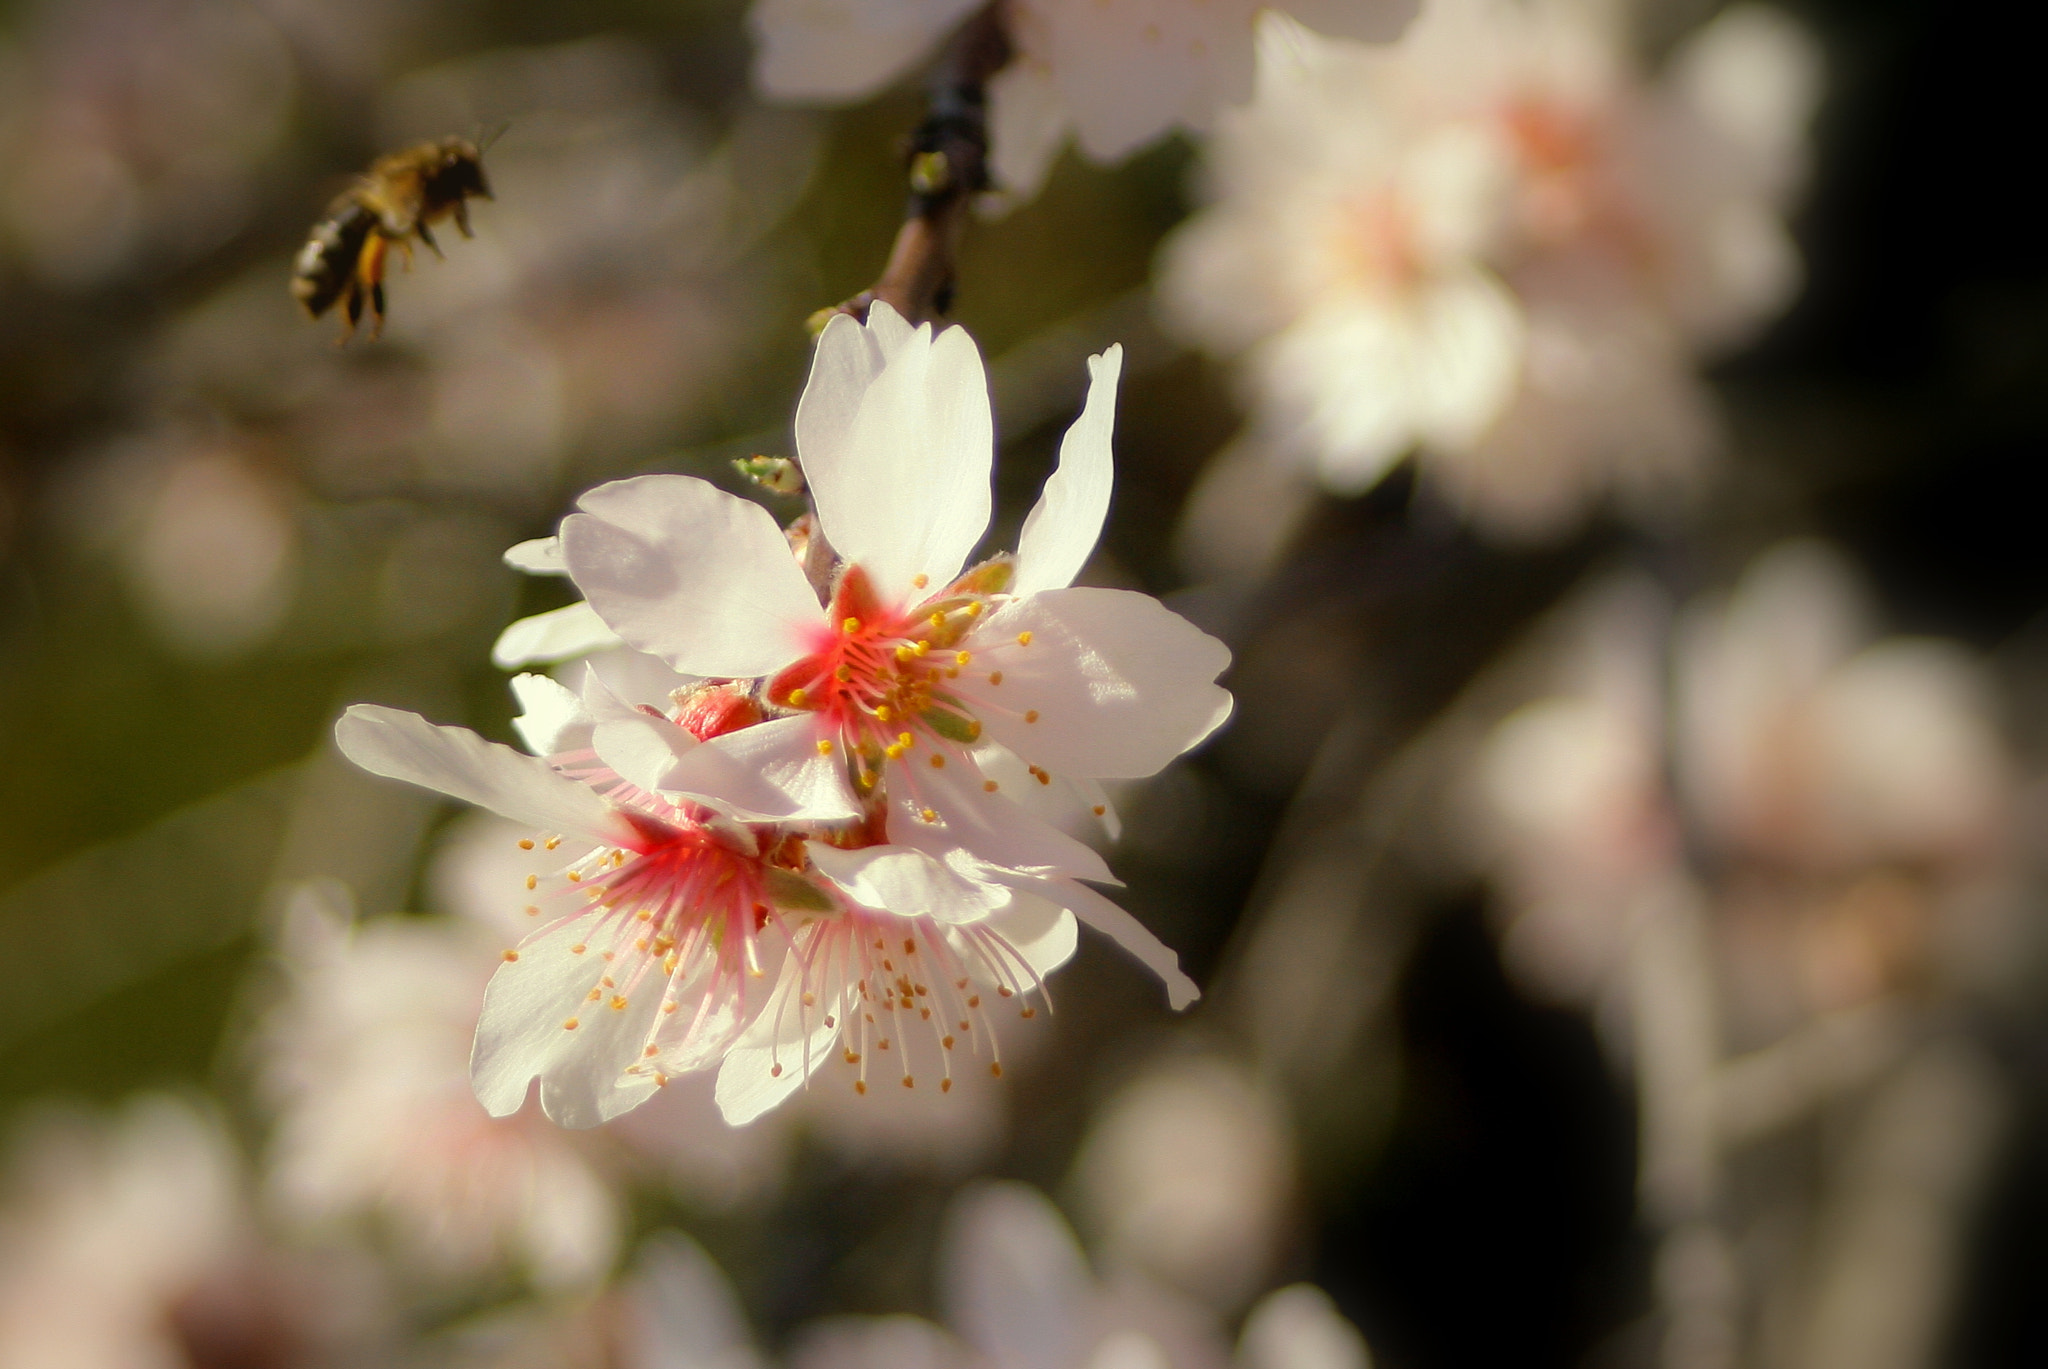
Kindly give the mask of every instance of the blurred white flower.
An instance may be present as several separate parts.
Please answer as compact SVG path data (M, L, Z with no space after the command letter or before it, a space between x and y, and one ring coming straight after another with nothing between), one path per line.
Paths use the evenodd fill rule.
M1003 8L1016 56L990 84L992 167L1000 188L1016 201L1034 197L1068 136L1095 162L1114 162L1175 129L1205 130L1218 109L1241 101L1251 89L1253 23L1263 0L1013 0ZM836 102L863 99L900 78L981 4L981 0L756 0L750 20L760 46L755 75L760 90L777 99ZM1381 42L1396 36L1415 14L1415 0L1282 0L1281 8L1328 32Z
M1509 968L1543 995L1582 1001L1612 988L1642 908L1689 878L1680 833L1688 833L1729 964L1737 1027L1752 1034L1781 1028L1801 1013L1862 1004L1930 971L1940 914L1997 870L2008 839L2014 784L1983 667L1954 643L1897 637L1872 642L1862 597L1844 565L1822 545L1795 541L1759 557L1732 593L1693 604L1677 621L1657 591L1640 583L1611 584L1578 609L1580 625L1563 635L1561 691L1515 711L1494 730L1478 757L1477 780L1494 877L1511 919L1504 947Z
M1124 1274L1098 1283L1078 1243L1053 1205L1027 1185L1002 1181L972 1186L954 1200L938 1262L949 1330L910 1317L836 1318L810 1327L795 1341L790 1369L966 1369L977 1364L992 1369L1222 1369L1233 1361L1214 1316L1200 1305ZM1271 1294L1250 1310L1235 1358L1236 1369L1369 1369L1370 1358L1358 1333L1317 1289L1300 1284Z
M1160 298L1168 321L1193 342L1244 361L1261 441L1315 468L1331 490L1355 494L1415 449L1430 478L1487 530L1513 538L1553 534L1608 491L1641 506L1681 490L1712 443L1713 414L1695 375L1695 353L1739 341L1790 299L1800 269L1778 213L1798 174L1805 120L1819 83L1812 45L1790 21L1750 5L1734 8L1687 40L1656 85L1634 74L1618 7L1585 0L1437 0L1396 45L1378 49L1321 37L1277 13L1260 20L1256 99L1221 122L1208 169L1215 204L1179 232L1166 251ZM1729 93L1752 87L1761 93L1753 105Z
M494 1118L478 1104L469 1084L470 1043L486 983L500 962L503 933L451 920L389 917L351 926L351 910L338 890L309 885L293 893L282 938L289 992L266 1023L264 1083L278 1114L267 1175L270 1196L287 1217L311 1227L372 1218L408 1267L438 1279L472 1279L514 1263L544 1289L593 1284L607 1273L615 1256L621 1215L607 1184L573 1137L530 1112Z
M360 1267L342 1263L314 1264L261 1246L245 1205L238 1156L217 1122L182 1101L150 1095L133 1100L111 1119L53 1113L34 1120L17 1139L0 1203L0 1364L39 1369L173 1369L184 1365L326 1363L343 1344L366 1349L382 1330L381 1303Z
M230 450L201 451L176 459L162 474L124 551L131 583L152 625L169 645L200 658L229 655L260 643L278 628L292 602L299 536L287 491Z
M1245 1074L1218 1058L1174 1060L1145 1074L1110 1100L1098 1114L1075 1162L1087 1222L1106 1261L1133 1266L1222 1308L1238 1307L1263 1284L1277 1249L1293 1192L1293 1144L1281 1103Z
M2013 777L1992 722L1990 683L1981 666L1952 642L1895 638L1869 645L1859 591L1839 559L1819 544L1792 542L1758 560L1726 602L1701 605L1686 620L1679 646L1681 776L1703 823L1728 846L1756 857L1834 868L1887 861L1944 864L1977 858L1997 844Z

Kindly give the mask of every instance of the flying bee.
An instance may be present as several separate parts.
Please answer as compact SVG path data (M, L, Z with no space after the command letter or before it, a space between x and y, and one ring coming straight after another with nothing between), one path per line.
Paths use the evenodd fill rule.
M450 216L465 239L471 236L466 202L469 197L492 198L481 164L481 151L476 142L453 136L382 156L350 188L334 200L312 231L296 260L291 293L316 320L339 300L344 303L346 324L341 341L353 334L367 303L373 318L372 336L380 332L385 312L383 280L388 250L396 243L410 265L412 239L416 237L441 257L429 225Z

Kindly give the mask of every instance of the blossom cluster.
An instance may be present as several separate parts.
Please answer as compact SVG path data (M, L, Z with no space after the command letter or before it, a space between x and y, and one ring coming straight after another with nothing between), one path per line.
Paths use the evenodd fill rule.
M1802 172L1805 128L1820 80L1811 41L1790 19L1756 4L1732 7L1680 45L1653 81L1636 70L1624 7L1577 0L1435 0L1397 44L1376 47L1324 36L1274 13L1259 28L1256 97L1222 119L1206 158L1210 205L1167 242L1159 287L1165 319L1183 338L1243 365L1254 419L1250 447L1347 495L1372 487L1403 455L1419 452L1427 479L1485 531L1516 541L1553 535L1610 493L1636 509L1661 508L1688 488L1717 442L1715 411L1696 374L1697 358L1746 340L1790 300L1803 273L1781 213Z
M983 362L964 330L914 328L881 304L865 323L838 317L822 334L796 418L797 451L815 510L785 530L759 505L691 477L654 474L589 490L555 537L513 548L507 559L522 570L568 575L583 601L510 627L495 652L506 666L619 652L641 669L583 672L577 689L537 672L514 678L528 754L394 709L357 705L336 726L341 750L363 768L475 803L532 828L525 905L534 929L506 953L485 995L471 1065L475 1093L494 1116L519 1111L536 1077L546 1115L567 1127L594 1126L642 1104L674 1076L716 1069L716 1098L728 1122L747 1123L832 1066L863 1094L872 1082L950 1091L958 1067L1002 1073L999 1019L1039 1012L1048 975L1075 951L1078 919L1106 934L1163 978L1175 1008L1198 996L1170 950L1090 884L1116 882L1100 854L1067 830L1087 820L1115 830L1103 781L1147 777L1212 732L1229 715L1224 646L1144 594L1072 585L1098 539L1111 495L1111 437L1120 348L1091 359L1090 394L1014 552L968 563L991 518L992 422Z

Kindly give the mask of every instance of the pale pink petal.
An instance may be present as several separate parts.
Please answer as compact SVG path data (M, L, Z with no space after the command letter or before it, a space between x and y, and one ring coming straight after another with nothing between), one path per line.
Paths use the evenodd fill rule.
M621 646L620 637L609 628L587 602L581 602L514 621L503 630L492 649L492 662L505 670L524 665L562 661Z
M558 774L542 760L485 740L467 729L435 725L416 714L360 703L348 708L336 725L336 740L344 756L371 773L411 783L457 798L542 830L589 836L605 841L616 820L607 805L590 789Z
M989 164L1002 209L1031 200L1039 193L1070 131L1071 123L1057 86L1044 62L1024 55L999 72L988 85L990 147Z
M1037 1191L1017 1182L998 1182L967 1190L953 1205L939 1262L948 1320L999 1369L1062 1369L1085 1362L1083 1337L1093 1284L1081 1251L1058 1211Z
M1326 1294L1312 1285L1297 1284L1269 1294L1252 1311L1246 1321L1239 1344L1238 1369L1368 1369L1372 1361L1360 1333L1340 1313Z
M550 536L518 543L504 552L502 559L510 567L532 575L568 575L568 567L563 555L559 537Z
M1013 901L1009 888L980 879L937 856L913 848L891 845L845 850L816 841L809 847L812 864L857 902L869 908L908 917L928 916L945 923L970 922L984 918Z
M1229 664L1229 649L1147 595L1107 589L1069 588L1034 595L996 609L969 639L977 675L961 679L961 692L991 739L1056 775L1096 778L1138 778L1150 775L1213 732L1230 714L1231 696L1212 681ZM983 669L1003 675L1000 686L986 684Z
M1071 911L1082 921L1104 935L1159 977L1166 987L1170 1006L1178 1011L1200 998L1200 990L1180 967L1178 957L1130 913L1096 891L1072 880L1032 880L1025 876L1012 879L1013 886L1045 898Z
M1012 592L1021 597L1070 585L1096 547L1109 506L1113 482L1112 439L1117 388L1123 361L1123 349L1119 343L1088 360L1091 382L1082 414L1063 437L1058 466L1045 483L1040 500L1027 517L1019 539Z
M1034 774L1027 763L1005 747L986 741L972 752L982 774L999 784L999 791L1033 815L1069 834L1088 841L1096 830L1104 831L1112 840L1120 836L1121 824L1101 785L1092 779L1056 774L1042 770Z
M523 1105L531 1079L540 1078L542 1111L558 1125L575 1128L594 1126L645 1102L657 1086L652 1078L626 1077L624 1070L639 1059L662 996L645 985L620 1010L609 1007L610 999L589 1000L609 966L594 950L576 951L597 919L594 912L534 936L520 946L516 959L502 963L487 988L471 1059L472 1084L479 1102L494 1116L509 1116Z
M973 8L980 0L756 0L748 21L758 47L754 77L757 88L774 99L837 102L865 99L895 81L931 50L941 36Z
M528 673L515 676L509 683L522 711L513 721L514 727L531 752L542 757L588 745L591 719L580 697L551 677Z
M586 493L578 503L584 511L564 519L562 537L572 576L598 613L628 644L661 658L679 671L708 676L741 678L768 675L803 653L806 633L824 622L821 606L792 556L783 532L763 508L689 476L657 475L610 483Z
M1078 926L1073 913L1052 900L1019 892L1010 904L987 918L989 928L1024 961L1038 980L1043 981L1072 958L1078 946Z
M804 969L798 956L786 957L774 991L764 1009L725 1058L718 1075L714 1098L729 1125L742 1126L775 1107L827 1062L833 1042L845 1025L847 985L819 985L812 1003L804 1003ZM835 1022L830 1028L823 1024L828 1016Z
M787 811L777 820L837 821L858 816L861 809L853 794L836 742L830 752L819 751L820 729L814 716L803 714L775 720L713 738L692 758L684 776L703 790L716 789L737 798L754 792L742 787L749 776L758 776L760 782L779 796ZM764 794L754 794L749 807L763 811L775 801Z
M882 599L899 605L910 601L921 575L934 588L952 579L986 530L991 508L992 423L986 376L976 346L963 329L950 328L933 338L925 324L900 345L866 389L843 446L798 447L825 537L842 557L865 568ZM823 414L814 416L811 432L823 425Z
M863 398L888 361L914 334L894 309L879 301L872 306L866 326L848 314L834 314L817 340L809 376L799 400L795 421L796 444L808 483L815 486L821 471L829 484L844 466L845 454Z
M1107 883L1118 883L1100 854L1014 802L1001 791L987 792L978 776L957 765L937 771L906 766L891 776L892 804L888 827L892 843L910 846L944 858L951 850L964 849L980 859L1009 870L1045 871Z

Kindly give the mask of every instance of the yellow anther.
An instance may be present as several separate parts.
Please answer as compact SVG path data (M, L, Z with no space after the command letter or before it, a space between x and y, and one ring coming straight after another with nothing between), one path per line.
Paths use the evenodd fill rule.
M848 1049L844 1053L845 1062L850 1065L859 1063L861 1057L858 1052Z
M895 659L900 663L906 663L915 657L910 646L898 646L894 651Z
M531 838L522 838L517 842L519 849L529 851L534 849L536 842Z
M624 996L620 995L616 995L611 998L609 1005L613 1011L620 1011L624 1009L628 1006L628 999Z
M783 1068L779 1062L771 1065L771 1077L779 1078Z
M830 739L822 739L816 742L817 753L823 756L829 756L833 753L834 745Z
M665 1088L669 1080L669 1076L664 1073L657 1071L655 1075L655 1081L658 1087Z
M876 1042L878 1050L887 1050L889 1047L889 1042L887 1038L881 1038Z
M989 679L989 683L993 686L998 686L1002 683L1003 673L999 670L991 673Z
M1021 632L1018 636L1017 641L1020 646L1026 646L1030 645L1033 639L1033 633L1028 630Z
M943 1078L940 1086L942 1093L950 1092L953 1082L950 1077Z
M914 1088L914 1076L906 1075L902 1078L902 1083L905 1088Z
M921 572L912 577L913 588L922 589L929 585L929 579L927 575Z
M533 890L537 887L538 879L537 875L530 874L526 877L525 886L529 891Z
M528 916L539 916L541 909L537 906L530 905L526 907L525 911Z
M816 1000L815 993L807 991L802 994L801 1000L804 1006L815 1006Z
M587 995L587 1001L600 1001L602 998L602 990L593 988Z
M601 987L609 989L617 987L614 979L607 974L600 981Z
M801 687L790 690L788 697L788 702L791 707L802 708L807 704L807 692Z
M980 1005L980 999L978 995L972 995L966 1001L966 1005L971 1009L977 1009Z
M1036 709L1025 711L1024 719L1028 724L1037 722L1040 715Z
M983 784L984 791L991 793L997 792L999 786L997 781L993 780L985 780Z
M563 1022L563 1029L568 1030L574 1030L578 1027L579 1023L578 1019L573 1017Z
M920 816L923 821L927 823L936 823L939 817L933 809L927 807L920 810Z
M502 957L505 962L516 962L519 958L519 951L512 949L505 950Z
M942 754L934 753L930 758L930 763L933 769L943 768L945 764L945 759Z
M979 616L983 609L983 604L978 600L973 600L967 606L966 611L970 617Z
M1035 1016L1035 1007L1026 1006L1021 1009L1020 1016L1024 1019L1028 1020Z
M929 620L935 629L943 629L945 622L945 616L943 612L934 611L930 616Z
M843 633L850 635L857 633L861 625L859 619L855 617L847 617L841 624Z
M856 1079L853 1086L856 1093L864 1096L867 1091L867 1087L864 1080Z
M944 1049L951 1050L955 1044L955 1038L949 1034L942 1037L941 1044Z
M1106 815L1106 805L1093 805L1092 811L1095 816L1100 817Z
M970 652L965 650L957 651L954 659L956 665L965 666L971 663L972 656Z
M1002 1077L1002 1067L1000 1062L992 1062L990 1070L992 1076L998 1078Z
M921 658L927 655L930 649L930 643L928 640L920 639L914 644L913 651L915 656Z
M574 944L570 949L573 954L582 955L587 949L587 945L582 943Z
M891 721L894 715L891 707L887 704L877 705L874 715L878 722L887 723Z
M852 678L852 671L849 666L841 665L834 670L834 678L842 683L849 683Z
M659 1052L659 1048L651 1044L644 1047L643 1056L650 1058L656 1056Z
M900 745L906 748L911 747L914 743L914 737L909 731L899 732L897 740Z
M967 730L970 741L977 741L982 731L982 725L978 719L969 719L967 726Z
M580 882L583 877L581 871L571 870L566 877L573 882Z
M651 921L653 914L651 909L641 909L635 915L638 921L647 922Z
M884 755L891 760L900 759L907 747L900 743L895 743L884 748Z
M997 991L1000 997L1007 998L1013 996L1013 990L1006 986L998 986Z
M557 849L560 845L562 839L558 836L550 837L543 843L543 849L550 851Z
M661 1012L665 1014L672 1014L678 1009L679 1005L676 1000L666 1000L661 1006Z

